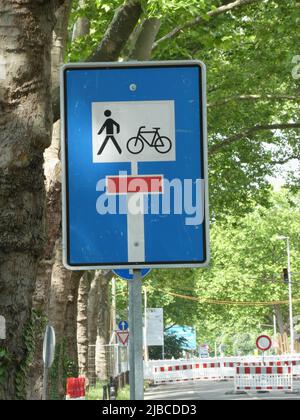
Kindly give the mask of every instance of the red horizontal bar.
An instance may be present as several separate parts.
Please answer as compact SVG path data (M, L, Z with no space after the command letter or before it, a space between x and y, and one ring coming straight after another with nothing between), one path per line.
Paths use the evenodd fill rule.
M159 175L152 175L150 176L108 176L106 179L107 194L117 194L140 193L163 193L163 177Z

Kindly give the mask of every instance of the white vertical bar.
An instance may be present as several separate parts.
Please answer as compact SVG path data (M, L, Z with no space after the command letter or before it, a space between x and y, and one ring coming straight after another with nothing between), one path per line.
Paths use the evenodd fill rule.
M133 193L128 193L127 196L127 227L128 249L128 262L145 262L145 246L144 223L144 198L143 194ZM135 204L139 199L139 212L134 211L137 209Z

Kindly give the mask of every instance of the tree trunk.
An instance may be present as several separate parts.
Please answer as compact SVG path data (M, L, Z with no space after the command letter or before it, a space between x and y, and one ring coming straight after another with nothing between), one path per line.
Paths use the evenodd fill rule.
M93 276L93 272L86 272L82 277L79 285L78 300L77 323L77 337L78 355L79 375L88 378L89 347L88 328L88 303L89 293L91 282Z
M54 5L52 1L22 1L2 0L0 19L0 120L1 132L0 155L0 314L6 318L7 328L7 338L3 344L11 359L6 377L0 387L0 398L7 399L26 398L26 378L32 353L31 345L23 339L31 327L32 294L34 290L37 270L37 262L42 253L44 236L44 202L45 196L42 165L44 148L50 144L52 126L50 64L51 37L54 24Z
M78 38L88 35L90 31L90 23L89 19L85 16L80 16L75 23L73 30L72 38L72 42ZM85 0L79 0L78 7L82 8L86 5L87 1Z
M280 334L283 336L286 331L286 330L283 318L280 307L277 305L275 305L274 308L275 313L276 317L276 319Z
M35 350L31 367L28 376L28 392L27 399L42 399L43 372L42 349L45 326L45 320L47 316L50 292L52 267L54 262L54 246L60 234L61 214L61 171L59 155L60 155L60 124L58 121L53 128L52 141L50 147L45 150L44 157L44 168L46 192L46 241L44 245L43 254L42 258L39 263L35 290L33 298L33 308L40 314L39 318L40 322L36 321L35 329L37 334ZM65 0L63 4L56 12L56 24L53 34L53 43L51 53L52 60L51 64L52 86L59 86L59 67L63 60L67 38L67 27L72 0Z
M132 60L145 61L150 60L153 46L157 35L161 26L161 19L155 18L151 18L144 20L141 26L137 32L135 38L133 42L134 44L131 51L130 55L130 59Z
M56 338L56 359L54 365L51 370L51 397L57 399L63 398L65 391L65 386L64 381L65 373L64 358L66 347L66 341L64 336L66 315L68 298L71 287L71 278L72 272L65 269L62 264L62 258L61 239L60 237L56 244L55 261L52 272L49 311L49 323L54 327Z
M110 308L109 291L109 287L110 277L106 276L102 276L99 278L100 286L100 299L98 321L97 335L96 348L96 373L97 377L101 380L107 380L109 373L109 363L110 357L109 348L106 346L109 344L110 336Z
M64 335L66 342L65 358L67 361L67 369L66 373L68 377L77 377L79 370L79 361L77 347L77 314L78 304L77 306L78 299L79 289L82 279L84 276L82 271L73 271L71 275L71 286L69 291L66 312Z
M90 385L95 386L96 382L95 357L96 353L97 327L98 317L100 301L100 292L101 294L100 286L100 282L98 276L99 271L96 271L91 283L88 301L88 331L89 349L89 353L88 376Z

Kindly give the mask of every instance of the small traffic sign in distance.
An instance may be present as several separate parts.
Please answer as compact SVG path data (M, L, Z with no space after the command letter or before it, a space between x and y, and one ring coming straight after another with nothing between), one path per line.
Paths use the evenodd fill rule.
M119 330L124 331L128 330L128 322L123 320L124 321L120 321L118 324L118 326Z
M68 64L63 67L61 76L63 191L63 264L70 269L133 269L175 267L200 267L208 265L209 257L207 164L206 108L206 73L204 64L196 61L178 61L174 62L128 63L100 63Z
M272 341L270 337L266 335L262 335L258 337L256 341L256 345L258 349L264 352L269 350L272 346Z
M116 331L117 336L119 340L122 345L127 345L128 340L129 336L129 332L127 331Z

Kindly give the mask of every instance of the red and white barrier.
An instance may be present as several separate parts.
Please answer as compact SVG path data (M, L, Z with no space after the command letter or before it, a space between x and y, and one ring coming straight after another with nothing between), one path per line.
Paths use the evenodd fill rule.
M85 400L85 379L84 377L80 377L78 378L67 378L67 391L66 400Z
M195 380L216 380L220 379L221 371L221 363L202 363L190 364L184 363L186 364L182 364L167 366L169 365L154 367L153 370L153 379L155 384L159 384L175 382L181 382Z
M272 366L266 367L236 367L236 373L234 379L234 386L236 392L241 391L265 391L274 390L293 391L293 381L292 368L287 366L277 367Z
M163 383L203 379L220 380L233 379L236 374L236 367L292 367L292 373L295 380L300 374L300 355L266 356L263 358L259 356L239 357L226 357L201 359L181 360L160 360L145 362L144 366L145 378L152 380L156 383Z

